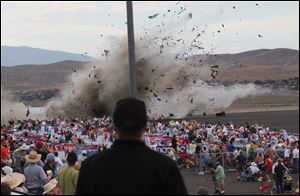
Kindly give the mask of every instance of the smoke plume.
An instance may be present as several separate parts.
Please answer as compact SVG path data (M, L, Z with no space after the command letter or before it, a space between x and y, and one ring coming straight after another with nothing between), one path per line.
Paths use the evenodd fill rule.
M162 24L159 28L155 28L136 35L135 44L137 71L138 99L139 98L145 101L148 109L149 115L155 117L163 115L167 116L171 113L176 117L183 117L193 110L198 109L206 111L216 109L227 108L232 104L234 100L248 96L254 96L268 92L259 88L253 84L237 85L226 87L222 85L208 85L202 78L215 74L220 68L223 69L235 65L223 65L213 66L205 63L201 65L197 62L191 61L189 57L195 51L201 49L201 37L198 33L194 39L188 38L184 39L184 29L178 33L178 27L185 29L193 15L189 14L184 16L181 20L168 25ZM116 38L109 38L108 41L110 48L103 48L102 59L98 62L90 63L86 68L73 74L70 78L70 81L61 92L61 96L52 101L48 105L47 115L49 118L61 116L76 117L83 115L90 115L111 114L116 101L129 96L129 73L127 36ZM199 60L205 62L206 54ZM218 70L212 73L212 68L216 68Z

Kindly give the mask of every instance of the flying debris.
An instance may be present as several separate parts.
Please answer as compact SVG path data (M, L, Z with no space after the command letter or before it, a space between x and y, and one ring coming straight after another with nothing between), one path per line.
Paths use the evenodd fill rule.
M204 49L204 48L196 45L192 45L190 46L195 47L199 49Z
M97 80L97 83L101 83L100 79L98 82Z
M26 117L28 117L30 113L29 107L28 109L27 107Z
M150 89L147 87L145 87L145 90L148 91Z
M169 113L169 116L172 117L175 115L173 113Z
M98 78L98 74L95 74L94 77L95 79Z
M161 101L161 99L159 98L156 99L159 101Z
M170 87L165 89L170 90L175 89L172 87Z
M110 52L109 50L104 50L104 51L106 58L107 59Z
M236 9L235 5L234 7L233 5L233 9Z
M258 35L259 38L263 38L263 36L259 34Z
M193 103L193 98L191 98L190 103Z
M218 74L218 71L216 70L212 70L211 75L211 77L215 79Z
M189 13L189 17L191 20L192 17L192 13Z
M157 13L155 14L147 17L150 19L153 19L157 17L159 14L160 13Z
M160 55L162 52L163 47L164 49L164 45L160 45Z
M259 6L258 2L257 4L256 2L256 6Z
M210 67L212 68L210 69L216 69L220 66L216 65L214 65Z

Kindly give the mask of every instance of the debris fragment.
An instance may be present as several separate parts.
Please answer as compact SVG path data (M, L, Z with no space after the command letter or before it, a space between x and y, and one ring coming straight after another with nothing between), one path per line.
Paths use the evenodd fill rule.
M150 19L153 19L157 17L159 14L160 13L157 13L155 14L147 17Z

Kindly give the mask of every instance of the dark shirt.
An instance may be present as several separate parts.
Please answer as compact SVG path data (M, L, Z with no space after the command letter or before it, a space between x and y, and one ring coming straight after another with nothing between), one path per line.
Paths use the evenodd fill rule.
M246 161L246 157L242 155L238 155L237 158L238 164L241 165L245 165Z
M284 174L286 170L284 166L280 163L278 163L277 167L276 165L274 171L277 178L283 178L284 176Z
M177 141L176 138L172 138L171 143L172 143L172 147L176 150L177 145Z
M116 140L112 146L112 148L102 152L100 152L84 161L81 167L77 187L77 194L89 194L93 195L98 194L188 194L181 174L175 162L168 157L152 150L145 145L142 141L129 139L123 139L121 140Z
M235 148L233 144L229 144L227 149L229 153L230 152L234 152L234 148Z
M46 158L48 153L43 150L36 148L36 152L39 154L41 154L41 161L44 162L45 162Z

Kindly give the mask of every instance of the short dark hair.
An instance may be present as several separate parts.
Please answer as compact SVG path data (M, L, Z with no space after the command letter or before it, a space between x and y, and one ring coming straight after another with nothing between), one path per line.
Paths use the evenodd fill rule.
M2 182L1 185L1 195L11 195L11 190L9 184L8 184L4 182Z
M75 164L77 161L77 154L75 152L71 151L68 155L67 157L67 161L68 165L75 165Z
M54 154L57 158L58 155L58 152L56 151L55 150Z
M113 114L113 120L114 124L118 130L124 133L125 131L130 134L131 133L135 133L146 127L147 122L148 118L147 117L146 106L144 102L135 98L131 97L118 101L115 107Z

